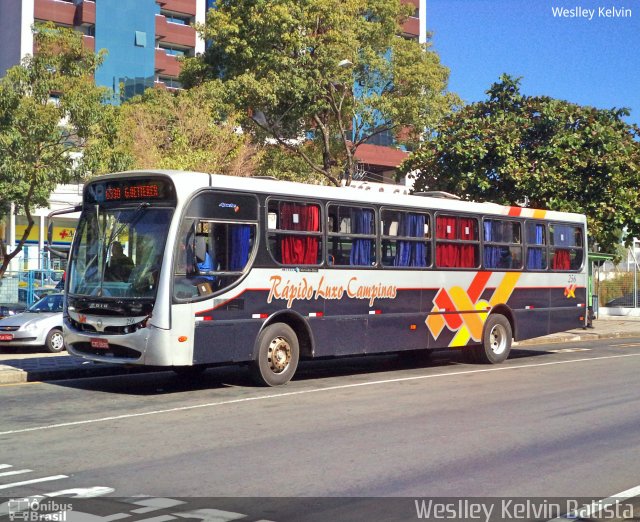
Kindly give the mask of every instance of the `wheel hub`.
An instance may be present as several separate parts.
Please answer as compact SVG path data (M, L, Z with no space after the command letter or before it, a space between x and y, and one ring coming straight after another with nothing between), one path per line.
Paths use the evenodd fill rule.
M491 349L494 353L498 355L502 353L506 348L507 342L505 329L500 325L495 325L492 329L490 333L490 341Z
M281 373L287 368L291 360L291 347L285 338L281 337L276 337L271 342L268 351L268 358L270 369L275 373Z

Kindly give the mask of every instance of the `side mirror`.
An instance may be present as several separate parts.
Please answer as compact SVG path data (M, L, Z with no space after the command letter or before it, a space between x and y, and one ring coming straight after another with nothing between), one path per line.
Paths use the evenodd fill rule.
M46 246L49 251L58 256L64 258L68 258L68 253L57 249L52 246L53 242L53 234L54 224L52 218L56 216L75 213L79 212L83 209L81 205L76 205L78 206L70 207L54 211L48 214L47 218L48 224Z

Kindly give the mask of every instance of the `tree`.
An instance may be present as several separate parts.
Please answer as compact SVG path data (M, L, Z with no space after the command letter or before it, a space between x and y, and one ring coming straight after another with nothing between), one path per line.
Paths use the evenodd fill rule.
M219 78L225 87L228 100L247 115L243 122L260 140L268 139L302 158L311 170L337 186L342 178L350 180L356 168L355 154L358 147L377 134L390 132L404 143L415 142L421 132L449 110L457 98L445 92L449 70L441 65L437 54L430 50L430 45L399 37L402 32L402 24L413 8L393 0L220 0L208 13L206 24L197 28L210 45L204 55L185 60L181 79L187 87ZM304 146L311 140L316 144L312 147Z
M188 170L235 175L253 175L260 157L255 146L250 143L250 137L240 131L231 107L223 103L219 83L210 82L205 85L175 93L162 89L149 89L143 94L130 100L122 105L118 119L118 140L114 143L105 143L104 148L120 150L130 158L132 168L144 169L153 168Z
M10 68L0 82L0 191L3 208L13 201L16 211L27 217L27 226L16 248L9 253L6 245L2 245L2 261L0 265L0 278L4 274L10 262L21 250L34 224L32 213L38 207L47 207L49 198L57 184L80 178L87 173L87 164L81 152L90 146L92 137L109 130L109 109L104 106L110 91L94 86L93 75L102 60L102 54L95 54L82 46L82 35L69 29L59 28L49 24L37 27L34 39L37 54L25 57L21 64ZM106 165L111 159L103 159Z
M520 94L520 80L504 75L487 92L488 100L470 104L444 119L436 128L432 136L402 166L401 173L418 171L414 190L443 190L457 194L466 199L582 213L588 215L590 239L603 251L614 252L621 239L630 244L632 237L640 237L640 199L638 193L640 182L640 127L625 123L623 117L630 115L627 109L601 110L543 96L533 97Z

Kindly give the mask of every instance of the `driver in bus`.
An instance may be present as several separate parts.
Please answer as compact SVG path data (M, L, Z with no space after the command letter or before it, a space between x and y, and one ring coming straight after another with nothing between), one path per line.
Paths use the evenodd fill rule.
M133 269L134 265L132 261L128 256L124 254L123 247L120 242L114 242L111 249L111 256L107 270L107 278L114 281L120 281L124 282L128 281L130 275Z

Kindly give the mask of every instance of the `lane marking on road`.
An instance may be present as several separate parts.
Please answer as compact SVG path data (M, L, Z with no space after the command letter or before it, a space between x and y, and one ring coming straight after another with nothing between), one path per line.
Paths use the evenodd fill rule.
M4 472L0 473L0 477L10 476L32 472L34 470L27 469L23 469L21 470L17 470L6 472Z
M8 484L4 484L0 485L0 490L31 484L44 482L63 479L69 477L66 475L56 475L54 476L46 477L24 481Z
M640 347L640 343L630 343L626 344L623 344L611 345L612 347L617 348L636 347Z
M192 405L158 410L90 419L11 430L0 432L0 436L17 434L105 422L179 412L266 400L309 394L328 392L370 386L390 384L456 376L477 374L552 366L635 357L640 357L640 353L595 357L580 359L531 364L495 367L483 369L455 371L437 374L423 375L340 385L271 394Z
M569 353L578 352L591 351L591 349L587 348L565 348L561 349L556 349L548 350L548 352L557 353Z
M636 486L629 489L615 494L607 498L593 502L583 506L576 511L551 520L550 522L565 522L568 520L585 519L596 518L598 514L605 510L610 511L610 508L629 499L640 495L640 486Z

